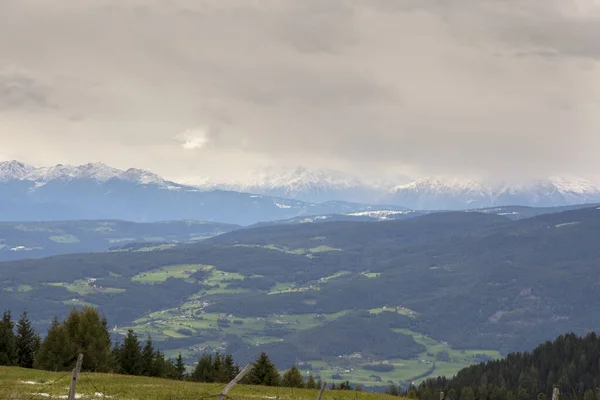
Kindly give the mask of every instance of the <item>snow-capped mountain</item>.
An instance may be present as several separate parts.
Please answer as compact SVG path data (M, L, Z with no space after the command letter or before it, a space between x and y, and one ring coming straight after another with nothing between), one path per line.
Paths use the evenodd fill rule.
M511 205L518 205L548 207L600 202L600 187L591 182L577 177L557 177L518 184L513 183L493 184L484 181L434 178L428 178L411 181L405 177L398 177L402 184L393 184L388 181L366 181L342 172L327 170L311 170L303 167L289 168L272 168L257 169L250 178L238 183L215 183L199 185L204 188L216 188L254 193L270 196L282 197L311 202L322 202L330 200L337 200L381 205L386 204L422 210L456 210Z
M357 202L372 202L377 196L376 188L363 182L357 177L334 170L313 170L299 166L290 168L263 167L252 172L247 180L231 183L214 183L209 186L222 189L254 193L270 196L289 198L311 202L322 202L334 200Z
M414 209L467 209L499 206L516 205L542 207L552 207L579 204L600 202L600 187L589 181L579 178L552 177L548 179L516 184L507 183L494 185L479 181L442 181L438 179L422 179L406 185L400 185L390 190L386 199L393 204L401 204Z
M168 181L151 172L134 168L120 170L101 163L94 163L76 166L66 165L39 168L16 161L0 162L0 220L8 221L27 220L116 219L139 221L182 220L200 220L231 223L245 225L265 221L271 221L318 214L334 214L363 211L373 209L366 205L340 201L317 203L256 194L220 190L216 188L200 188Z
M146 184L175 187L176 184L168 185L166 181L159 176L148 171L132 168L124 171L116 168L111 167L103 163L90 163L83 165L76 166L59 164L55 166L38 168L14 160L8 161L0 162L0 182L7 182L13 180L29 181L36 182L37 186L39 187L53 181L68 182L76 180L88 180L100 183L104 183L112 179L127 181L142 184Z

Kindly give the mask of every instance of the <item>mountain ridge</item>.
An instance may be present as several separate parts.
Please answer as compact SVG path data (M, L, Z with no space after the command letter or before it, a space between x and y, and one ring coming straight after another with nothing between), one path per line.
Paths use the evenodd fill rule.
M36 191L52 185L88 181L97 185L115 185L130 184L155 188L163 190L184 192L213 193L254 195L253 200L263 197L287 199L274 205L282 210L291 206L289 201L317 204L334 201L371 205L380 210L386 205L417 210L465 210L479 208L516 205L539 207L551 207L600 202L600 186L586 179L569 176L554 176L549 178L516 183L505 182L491 183L481 180L444 179L437 177L409 180L404 176L398 177L399 185L389 181L367 181L346 173L330 170L312 170L304 167L286 168L264 168L253 172L247 181L235 183L221 183L206 181L200 184L180 183L166 179L152 172L135 168L121 170L99 162L76 166L59 164L51 167L35 167L15 160L0 162L0 184L19 183L20 190ZM354 212L368 211L370 209L362 207ZM97 218L114 217L110 215L97 215ZM299 215L316 214L311 212L303 212Z

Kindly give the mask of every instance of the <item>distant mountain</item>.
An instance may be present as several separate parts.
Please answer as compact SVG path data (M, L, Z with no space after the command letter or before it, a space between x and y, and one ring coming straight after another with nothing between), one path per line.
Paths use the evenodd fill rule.
M284 168L267 167L254 170L249 180L236 183L212 183L209 187L281 197L310 202L322 202L336 200L355 202L371 203L377 200L383 192L376 185L368 184L353 176L339 171L327 170L312 170L304 167Z
M373 204L389 204L417 210L455 210L516 205L538 207L551 207L600 202L600 186L584 179L573 177L555 177L518 184L514 183L493 184L483 181L444 180L435 178L428 178L413 180L405 176L399 176L396 183L388 181L366 181L357 177L337 171L327 170L311 170L303 167L289 168L278 168L271 167L254 170L249 180L236 183L204 183L199 187L204 188L240 191L312 202L320 202L335 200Z
M400 185L390 190L385 200L392 204L400 204L413 209L463 209L515 205L541 207L551 207L600 202L600 187L586 180L581 179L551 178L544 180L535 181L525 184L509 184L493 185L478 181L463 182L459 181L449 182L436 179L423 179L404 185Z
M38 168L16 161L0 162L0 221L25 221L91 219L118 219L142 222L170 220L201 220L246 225L259 222L291 218L305 215L356 212L374 209L370 206L340 201L331 201L321 204L212 188L201 188L179 184L165 179L148 171L133 168L123 171L98 162L79 166L57 165L52 167Z

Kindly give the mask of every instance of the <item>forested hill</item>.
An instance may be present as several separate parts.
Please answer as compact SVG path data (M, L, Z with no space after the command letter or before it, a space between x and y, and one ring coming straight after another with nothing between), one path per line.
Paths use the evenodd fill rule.
M477 399L504 400L522 400L550 398L554 387L559 387L562 399L572 399L595 400L600 396L600 338L593 332L584 337L579 337L573 334L559 336L555 341L542 344L530 353L512 353L502 360L492 361L461 370L456 377L450 380L441 378L426 381L420 385L417 392L420 399L427 400L438 400L440 391L447 393L447 398L453 400L473 400Z
M514 221L498 215L462 212L433 214L408 220L380 222L344 222L265 227L239 230L192 244L164 249L83 254L0 263L0 304L19 313L26 308L38 329L45 329L55 314L63 316L74 305L95 305L123 333L129 326L140 332L148 332L163 348L176 350L193 359L198 348L216 349L223 347L243 363L253 358L264 349L282 369L298 360L322 369L324 359L339 369L327 374L366 384L372 375L385 382L394 376L359 369L368 364L388 361L406 380L455 372L461 367L509 352L528 350L565 332L584 334L600 326L600 299L597 295L600 278L600 210L594 207ZM339 356L360 356L361 364L341 369Z

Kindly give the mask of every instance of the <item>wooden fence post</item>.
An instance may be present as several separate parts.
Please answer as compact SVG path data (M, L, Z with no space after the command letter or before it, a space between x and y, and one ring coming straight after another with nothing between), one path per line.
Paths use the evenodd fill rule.
M82 365L83 359L83 354L79 354L75 368L73 369L72 378L68 398L68 400L75 400L76 388L77 380L78 380Z
M327 382L322 382L322 384L318 395L317 400L321 400L322 398L322 396L326 388L327 384Z
M556 387L553 389L552 400L559 400L560 398L560 392L559 388Z
M440 392L440 400L445 400L444 392Z
M230 390L243 379L246 374L250 372L253 368L253 364L247 364L242 370L232 381L228 383L228 384L219 395L219 400L224 400L225 397Z

